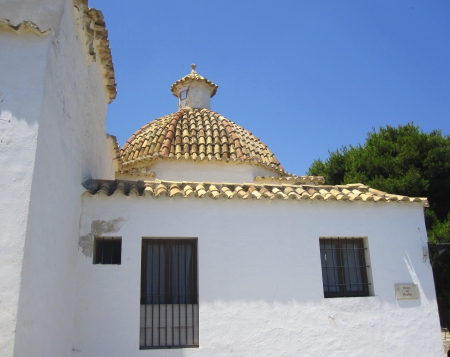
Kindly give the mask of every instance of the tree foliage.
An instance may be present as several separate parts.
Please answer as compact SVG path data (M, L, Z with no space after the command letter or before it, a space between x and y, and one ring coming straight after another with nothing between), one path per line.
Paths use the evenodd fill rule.
M377 189L385 192L416 197L427 197L431 206L425 210L425 219L427 228L428 238L431 243L450 243L450 137L442 135L441 130L435 130L429 133L425 133L412 123L402 126L394 127L388 126L380 128L369 133L364 145L345 147L329 153L329 157L324 162L320 159L314 161L308 171L309 175L323 175L328 184L343 184L360 182ZM445 325L450 326L450 250L440 255L437 249L433 248L430 253L433 258L433 269L441 321Z
M431 205L426 211L426 222L429 239L433 242L450 242L450 137L442 135L441 130L435 130L429 133L425 133L412 123L402 126L394 127L388 126L380 128L369 133L364 145L345 147L330 153L329 157L324 161L320 159L314 161L308 171L308 175L323 175L328 184L343 184L360 182L386 192L415 197L427 197Z

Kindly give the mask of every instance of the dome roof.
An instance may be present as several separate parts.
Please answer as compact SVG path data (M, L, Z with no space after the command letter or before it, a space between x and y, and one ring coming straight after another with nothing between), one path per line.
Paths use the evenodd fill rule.
M125 144L121 150L122 172L129 172L134 169L145 167L159 159L181 159L197 161L240 162L248 162L262 166L283 175L284 170L270 149L251 133L238 125L215 112L208 109L196 109L187 107L169 115L157 119L147 124L137 131Z

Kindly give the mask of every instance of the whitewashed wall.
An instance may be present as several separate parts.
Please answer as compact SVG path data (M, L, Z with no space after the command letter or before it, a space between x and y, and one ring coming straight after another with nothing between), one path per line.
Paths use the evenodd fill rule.
M0 235L0 356L72 356L75 280L75 263L81 206L81 182L90 177L113 178L112 163L106 140L105 127L107 96L101 76L100 63L87 64L87 58L76 28L72 1L38 1L28 4L24 1L0 3L0 17L9 15L15 24L25 20L36 22L44 31L51 27L52 34L44 37L28 34L19 35L0 31L0 90L4 98L0 105L1 112L0 129L0 164L2 168L0 175L1 198L0 203L1 216L4 221Z
M11 356L14 343L14 332L16 325L18 301L21 278L23 250L25 240L31 189L31 185L35 161L38 130L44 92L44 79L47 51L50 41L50 37L40 37L30 34L19 36L12 33L0 32L0 190L0 215L2 219L2 227L0 234L0 356Z
M34 23L42 30L52 29L55 33L59 33L61 23L61 19L64 11L65 4L68 0L0 0L0 18L10 20L12 24L17 25L24 21L30 21Z
M179 101L178 109L181 109L187 107L202 109L203 108L210 109L210 98L212 90L210 86L201 82L189 80L185 83L177 85L177 91L179 95L183 90L187 90L187 97L182 101L178 95Z
M80 246L77 257L78 273L74 348L79 356L359 356L442 356L443 352L431 267L428 260L424 263L422 247L426 242L422 208L419 204L393 204L365 203L232 200L221 199L124 197L120 194L109 197L84 195L80 230ZM142 237L198 237L199 267L200 348L164 350L139 350L139 319L141 248ZM375 297L324 299L319 248L320 236L367 236ZM90 249L94 235L122 236L122 265L93 265ZM421 300L397 301L394 296L394 283L418 283L420 288Z

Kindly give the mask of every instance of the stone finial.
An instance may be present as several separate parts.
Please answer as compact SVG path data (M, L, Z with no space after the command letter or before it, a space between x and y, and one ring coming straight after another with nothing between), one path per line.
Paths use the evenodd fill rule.
M192 71L191 69L191 74L197 74L196 70L196 66L197 66L194 62L192 65L191 63L191 67Z

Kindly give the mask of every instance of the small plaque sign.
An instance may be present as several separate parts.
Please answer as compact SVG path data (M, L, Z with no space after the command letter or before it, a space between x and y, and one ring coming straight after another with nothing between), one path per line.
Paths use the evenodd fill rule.
M395 284L395 295L397 300L419 299L419 294L418 285L416 284Z

